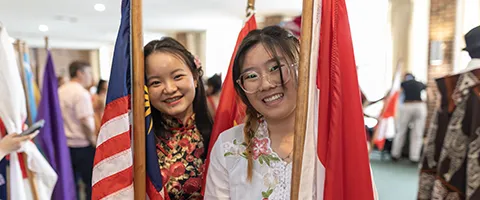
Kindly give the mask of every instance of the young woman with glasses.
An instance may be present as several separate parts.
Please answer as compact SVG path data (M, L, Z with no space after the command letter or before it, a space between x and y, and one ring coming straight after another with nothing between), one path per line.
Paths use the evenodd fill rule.
M247 106L246 112L247 116L245 123L226 131L220 135L213 148L211 154L205 194L205 199L230 199L234 200L255 199L268 199L273 200L290 199L290 193L295 115L297 88L297 64L299 60L299 40L289 32L277 26L271 26L260 30L254 30L248 34L239 47L233 66L233 79L237 93Z

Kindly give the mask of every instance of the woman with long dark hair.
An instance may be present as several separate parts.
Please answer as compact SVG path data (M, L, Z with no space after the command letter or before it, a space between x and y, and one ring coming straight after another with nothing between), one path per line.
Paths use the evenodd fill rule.
M150 102L152 106L153 126L157 139L157 151L163 180L169 195L171 199L203 199L201 192L202 177L206 155L206 147L209 143L209 139L212 127L212 120L208 111L204 86L201 78L203 74L201 67L190 52L183 45L169 37L158 40L153 40L144 47L146 82L148 89Z

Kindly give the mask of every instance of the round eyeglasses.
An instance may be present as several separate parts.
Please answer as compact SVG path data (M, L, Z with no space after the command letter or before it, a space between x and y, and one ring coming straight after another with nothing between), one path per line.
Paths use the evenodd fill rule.
M247 93L255 93L259 91L262 84L264 77L271 84L275 86L280 86L287 83L291 78L291 69L289 68L294 68L297 64L285 65L284 64L269 67L266 73L262 74L261 72L254 70L249 70L241 74L239 78L235 82Z

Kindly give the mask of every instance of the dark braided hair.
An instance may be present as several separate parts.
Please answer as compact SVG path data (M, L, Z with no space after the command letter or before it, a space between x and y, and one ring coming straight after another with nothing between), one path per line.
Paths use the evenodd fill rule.
M212 129L212 119L208 110L205 90L202 79L203 73L201 66L196 66L195 58L184 46L174 39L170 37L165 37L160 40L154 40L149 42L144 48L145 68L147 65L147 57L156 52L161 52L170 54L177 57L185 63L193 74L194 79L196 79L198 84L195 90L195 96L193 102L193 110L196 116L195 119L195 123L203 138L204 146L207 147L209 143L210 136ZM163 138L168 138L167 131L163 125L166 123L160 111L152 106L153 127L156 135ZM206 158L206 153L201 157Z

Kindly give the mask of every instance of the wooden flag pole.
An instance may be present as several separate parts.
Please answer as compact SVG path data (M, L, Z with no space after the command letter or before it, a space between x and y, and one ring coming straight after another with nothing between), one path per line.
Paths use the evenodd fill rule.
M22 43L20 40L17 40L15 44L16 47L18 52L18 65L20 73L26 101L27 114L28 118L27 120L30 125L32 124L31 113L30 109L29 108L29 102L27 89L26 82L26 77L24 67L23 57L24 51ZM22 152L22 157L24 160L25 166L27 173L28 180L31 187L33 199L35 200L39 200L37 186L36 187L36 183L34 180L34 173L29 169L28 168L28 163L27 154L23 153Z
M132 75L133 79L132 83L133 95L133 123L134 169L134 196L135 200L142 200L146 199L146 150L145 146L146 142L145 121L145 113L144 82L144 65L143 44L142 21L142 0L131 0L131 20L132 56Z
M308 101L310 70L310 62L312 38L313 15L314 1L312 0L303 0L302 21L301 27L300 50L300 59L298 73L297 103L295 118L295 126L293 164L292 169L291 196L291 200L299 200L300 185L300 181L302 169L302 162L303 158L306 128L308 108Z
M248 0L246 10L246 17L247 19L255 12L253 12L255 9L255 0Z
M248 13L249 9L254 10L255 6L255 0L248 0L247 7L246 11L247 9L247 15Z
M45 44L45 48L47 51L50 47L49 46L49 40L48 36L45 36L44 38Z
M24 62L23 58L24 50L23 48L24 46L20 40L17 40L15 44L16 48L18 52L18 64L19 70L21 77L22 82L26 101L27 118L27 122L30 126L32 124L33 120L31 117L31 113L30 109L29 104L31 100L28 98L27 83L27 78L26 78Z
M37 98L35 94L36 93L35 91L36 89L34 85L32 85L33 93L34 91L33 99L29 99L31 102L32 100L36 107L38 107L39 102L39 98L37 102ZM24 51L24 55L25 54L29 56L30 54L29 48L27 44L24 42L22 42L22 47ZM30 59L29 61L30 69L32 73L32 76L34 76L33 72L32 63ZM32 119L32 124L33 124L36 119ZM36 84L38 87L38 82ZM36 81L38 80L33 79Z
M39 200L37 186L36 182L34 180L35 174L29 169L28 168L28 163L27 154L23 153L23 157L25 165L25 166L27 173L28 180L31 187L33 199L35 200Z

